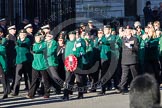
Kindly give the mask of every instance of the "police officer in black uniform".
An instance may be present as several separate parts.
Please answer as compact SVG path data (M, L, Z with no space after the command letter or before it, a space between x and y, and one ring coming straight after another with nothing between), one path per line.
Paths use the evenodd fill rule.
M13 78L12 79L12 83L11 88L12 90L14 85L15 79L15 72L16 68L15 64L16 58L16 52L15 48L16 44L16 38L15 33L16 35L16 29L15 25L11 25L13 26L9 26L8 29L8 35L6 36L7 42L6 50L7 60L8 71L9 77Z

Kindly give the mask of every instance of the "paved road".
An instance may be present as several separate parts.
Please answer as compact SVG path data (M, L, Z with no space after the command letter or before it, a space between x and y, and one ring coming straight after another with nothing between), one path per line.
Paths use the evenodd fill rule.
M16 97L12 97L10 94L8 99L2 100L0 99L0 108L20 108L129 108L129 94L122 95L120 94L115 94L117 93L113 90L111 91L107 91L105 96L98 96L97 93L89 93L85 94L84 99L79 99L81 100L76 99L77 95L76 91L74 94L75 95L70 96L71 101L62 101L61 97L62 97L63 94L59 95L50 95L52 96L48 99L45 99L42 97L35 96L37 97L33 99L26 99L25 97L26 93L25 91L21 91L20 94L20 96ZM0 97L2 96L2 88L0 85Z

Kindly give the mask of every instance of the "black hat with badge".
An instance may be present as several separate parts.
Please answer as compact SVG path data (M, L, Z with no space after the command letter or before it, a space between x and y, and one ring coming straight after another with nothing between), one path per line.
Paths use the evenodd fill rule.
M81 27L85 26L85 24L83 23L81 23L80 26Z
M72 34L76 34L76 31L71 31L67 34L69 35Z
M109 25L104 25L104 28L111 28L111 26Z
M19 29L19 34L22 33L27 33L26 30L22 29L20 31Z
M41 36L43 35L39 32L38 32L33 36L37 37L35 36Z
M103 30L104 29L100 28L99 27L98 32L101 31L103 32Z
M64 36L68 33L66 31L62 31L59 33L59 37L60 35Z

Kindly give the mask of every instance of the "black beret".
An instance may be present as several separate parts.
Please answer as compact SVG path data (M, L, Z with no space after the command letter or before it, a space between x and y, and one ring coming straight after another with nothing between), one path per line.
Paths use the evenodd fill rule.
M76 31L71 31L67 34L69 35L72 34L76 34Z
M109 25L104 25L104 28L111 28L111 26Z
M22 29L18 31L20 32L18 33L27 33L26 30Z

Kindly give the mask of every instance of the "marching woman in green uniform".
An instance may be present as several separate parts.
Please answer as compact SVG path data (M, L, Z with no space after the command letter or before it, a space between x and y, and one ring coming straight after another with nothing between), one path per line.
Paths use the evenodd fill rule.
M4 95L3 95L2 99L4 99L8 97L8 93L10 93L9 83L8 82L6 74L7 72L6 56L6 46L5 48L6 39L2 37L3 32L0 28L0 79L3 86Z
M159 78L160 72L159 57L159 37L156 37L155 30L150 28L148 32L148 38L149 36L148 40L145 51L146 51L145 54L145 62L147 69L146 67L146 72L150 73L150 74L154 75L159 85L160 83L160 76Z
M57 51L58 43L53 39L53 35L49 34L47 34L46 37L45 42L46 40L47 46L47 57L48 69L48 73L52 80L53 80L52 83L54 84L51 84L55 87L57 95L58 94L60 94L61 90L61 89L60 85L61 86L59 82L62 81L58 74L58 62ZM62 83L63 85L63 82Z
M104 27L104 34L97 34L99 35L103 35L103 38L107 40L102 44L101 53L100 52L101 57L100 55L101 58L101 76L100 80L102 80L103 76L107 73L109 68L111 55L111 50L114 50L115 42L115 36L111 34L112 30L110 26L109 25L105 26ZM105 84L102 84L102 88L100 93L98 94L104 95L106 91L106 87L108 84L110 80L111 79L107 80L109 81L103 82ZM113 74L114 73L110 73L109 75L110 75L112 74L112 75L110 78L114 75Z
M78 73L83 73L84 70L88 70L86 68L87 63L88 64L87 60L88 58L86 56L86 43L84 39L84 38L81 37L79 29L77 29L75 30L76 36L76 40L75 44L77 49L79 50L77 51L81 51L79 55L79 59L78 57L79 61L80 59L79 64L83 64L78 68L82 70L81 71L77 70ZM87 73L83 74L80 74L80 75L82 79L82 83L83 85L81 86L87 86L87 81L88 77L87 79ZM80 44L81 44L80 46L79 44ZM78 48L78 44L79 46ZM86 90L85 92L87 92Z
M87 65L88 67L87 68L91 67L93 64L94 59L93 61L94 56L92 55L94 55L93 52L93 44L94 44L92 39L90 37L88 33L87 32L84 38L86 45L86 52L85 57L87 61Z
M160 71L162 71L162 32L160 32L159 43L159 55L160 67ZM161 80L162 78L162 74L161 72L160 77ZM160 83L162 84L162 79L161 81Z
M32 56L30 52L30 40L26 37L27 35L25 30L20 30L18 36L17 42L16 43L17 45L15 46L16 52L16 71L15 82L13 92L13 94L11 95L16 96L19 94L20 82L22 75L22 73L27 74L28 83L28 87L30 86L31 80L31 74L29 66L31 65L30 62L32 58Z
M35 94L36 90L38 86L37 85L39 81L40 77L41 78L43 79L44 87L44 98L49 98L49 90L50 92L49 87L50 87L49 84L47 69L48 69L47 63L46 59L44 55L44 51L45 51L47 46L46 43L41 40L41 35L37 34L35 36L35 43L33 45L33 55L34 59L32 63L32 82L28 93L27 98L33 98Z
M100 76L101 74L100 80L101 80L103 76L104 76L107 71L109 64L108 58L109 60L108 56L110 53L110 47L106 45L106 41L107 42L102 29L99 29L98 32L98 36L95 40L94 44L95 50L97 52L94 52L98 54L97 58L101 59L100 60L100 67L98 71L102 70L101 71ZM105 89L105 85L106 84L102 85L102 91L98 94L102 94L104 95L106 90Z
M145 48L147 44L148 40L148 35L147 34L143 34L141 37L139 45L139 70L140 72L138 73L143 74L145 71L145 62L144 64L145 58Z
M99 67L99 64L98 66L96 62L98 61L95 61L95 57L96 59L94 52L94 48L93 50L94 43L92 39L91 38L89 33L85 33L85 35L84 39L86 43L86 52L85 57L87 61L87 63L85 67L85 69L89 69L93 67L93 66L97 67ZM97 71L95 69L91 70L88 70L91 72L87 75L89 76L89 81L90 79L91 83L90 87L89 92L96 92L96 86L95 88L96 85L95 84L98 80L98 68L97 69L96 67Z
M116 64L116 68L113 73L113 71L112 70L110 75L109 73L109 76L113 75L112 76L108 82L109 82L108 85L108 89L110 89L111 91L112 87L117 88L118 85L120 81L121 71L121 60L120 62L121 54L121 45L122 45L121 41L122 41L120 37L118 36L120 35L116 35L116 32L114 28L111 28L111 34L107 39L109 40L107 40L110 45L111 56L109 56L110 60L113 60L114 64L114 67ZM112 79L114 83L113 85L112 83Z
M78 67L82 69L83 65L82 60L82 55L84 55L85 54L84 45L81 41L78 41L77 43L76 38L76 33L75 31L71 31L70 33L69 31L69 41L67 41L65 49L65 58L71 55L73 55L77 57L78 61ZM70 90L69 91L70 87L69 89L70 85L69 84L71 80L73 73L73 72L68 71L66 67L66 73L65 86L63 100L69 100L69 96ZM79 73L74 73L78 87L82 87L83 86L82 75L78 74ZM79 91L78 95L78 99L84 98L83 97L83 92L81 92Z

